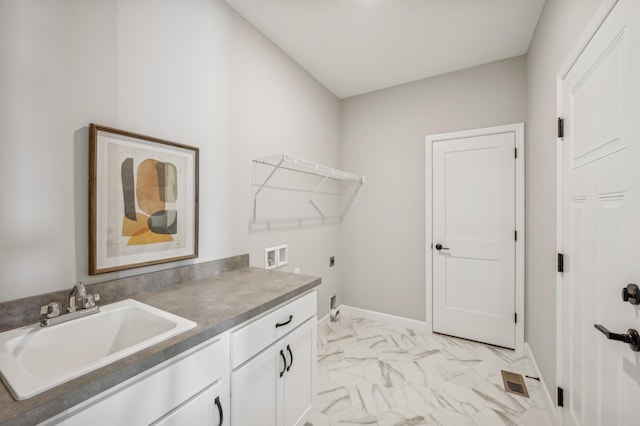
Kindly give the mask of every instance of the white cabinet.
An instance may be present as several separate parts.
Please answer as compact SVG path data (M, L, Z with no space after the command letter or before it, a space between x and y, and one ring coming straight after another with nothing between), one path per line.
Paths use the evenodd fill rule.
M153 426L183 426L187 425L202 426L220 426L224 424L225 418L225 412L221 398L223 398L224 392L224 382L218 381L201 392L188 401L172 411L158 421L153 423Z
M247 353L246 348L253 346L256 351L245 363L235 366L231 374L231 399L232 425L237 426L259 425L264 426L291 426L303 424L313 405L315 398L317 340L316 298L314 291L232 333L232 358L237 362L244 359ZM266 348L262 350L264 339L251 340L251 336L263 336L271 330L276 330ZM284 332L278 330L292 325L297 328L289 328Z
M294 300L277 307L261 316L240 326L231 333L231 359L232 369L234 369L283 336L316 314L317 307L316 294L315 290Z
M289 362L283 376L278 384L280 389L278 393L281 397L282 421L280 425L289 426L303 424L309 414L315 400L316 392L316 384L317 320L314 316L284 339L282 347L286 347L285 357Z
M315 401L316 347L317 322L315 315L294 330L232 372L231 384L232 388L232 425L239 426L257 425L266 426L290 426L303 424Z
M163 363L96 396L41 424L52 425L77 426L147 425L166 418L167 425L176 424L168 416L175 413L177 419L199 412L206 413L200 407L208 396L198 399L208 390L216 391L207 413L209 423L194 423L192 424L215 425L219 415L215 400L217 396L223 414L229 412L228 379L228 355L229 351L228 332L223 334Z
M277 392L278 377L275 371L279 356L275 346L270 347L233 372L231 381L232 393L232 424L237 426L247 425L275 426L277 421L277 403L278 399Z
M40 426L60 425L71 426L153 425L158 426L215 426L232 424L238 426L291 426L304 424L315 400L317 337L316 292L312 291L298 298L280 305L255 319L249 321L120 384L44 422Z

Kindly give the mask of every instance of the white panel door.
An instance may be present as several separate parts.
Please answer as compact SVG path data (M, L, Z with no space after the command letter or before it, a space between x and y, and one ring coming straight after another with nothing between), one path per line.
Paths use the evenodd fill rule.
M433 278L433 331L510 348L515 348L515 326L514 315L516 311L515 292L516 285L515 268L515 158L516 134L512 131L436 141L432 145L432 220L433 248L432 252Z
M561 106L565 118L561 160L561 243L565 253L564 272L560 281L561 292L559 385L564 389L563 421L568 425L640 425L637 407L640 400L640 352L633 352L626 343L610 340L593 325L599 325L615 333L624 334L629 329L640 329L639 308L622 300L621 291L628 283L640 283L640 0L620 0L603 23L560 83Z

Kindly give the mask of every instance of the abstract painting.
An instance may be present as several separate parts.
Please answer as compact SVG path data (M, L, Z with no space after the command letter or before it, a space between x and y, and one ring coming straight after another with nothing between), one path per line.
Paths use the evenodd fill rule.
M90 124L90 185L89 274L96 274L198 257L198 148L95 124Z

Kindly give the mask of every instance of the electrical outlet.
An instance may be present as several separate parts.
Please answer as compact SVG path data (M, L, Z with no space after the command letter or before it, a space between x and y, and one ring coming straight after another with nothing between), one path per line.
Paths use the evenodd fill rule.
M334 267L335 265L335 256L331 256L329 259L329 265L330 267Z
M338 320L339 310L336 309L336 295L332 295L330 298L330 319L333 323L334 322Z

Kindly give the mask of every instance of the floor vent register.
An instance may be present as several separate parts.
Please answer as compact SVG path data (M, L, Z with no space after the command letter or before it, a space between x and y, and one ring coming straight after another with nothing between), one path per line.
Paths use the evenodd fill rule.
M507 371L501 370L502 377L504 385L505 391L529 398L528 392L522 375Z

